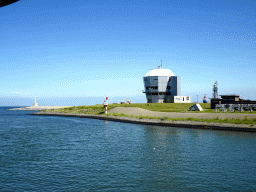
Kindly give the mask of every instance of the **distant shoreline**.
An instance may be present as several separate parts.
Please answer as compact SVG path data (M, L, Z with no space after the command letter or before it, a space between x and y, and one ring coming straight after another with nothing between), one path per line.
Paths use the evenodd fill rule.
M218 130L233 131L252 132L256 132L256 126L247 125L243 124L215 123L198 122L192 121L167 121L156 119L143 119L126 117L122 117L108 116L103 115L81 114L67 113L47 112L37 112L39 113L34 113L29 115L51 116L73 117L82 118L87 118L112 121L127 123L141 124L148 125L162 126L173 127L190 128L197 129Z

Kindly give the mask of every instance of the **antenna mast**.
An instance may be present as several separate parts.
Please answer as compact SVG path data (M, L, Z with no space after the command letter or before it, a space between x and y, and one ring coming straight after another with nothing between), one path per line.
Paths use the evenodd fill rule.
M158 66L158 69L162 69L162 59L161 61L161 65Z

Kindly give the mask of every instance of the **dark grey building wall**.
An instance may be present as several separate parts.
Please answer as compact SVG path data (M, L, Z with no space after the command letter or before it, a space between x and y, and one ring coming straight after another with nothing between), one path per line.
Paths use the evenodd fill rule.
M181 96L181 78L178 76L171 76L170 79L169 83L168 81L168 86L172 87L171 88L171 90L170 91L172 96Z
M172 77L166 76L151 76L147 77L143 77L144 85L144 91L146 94L147 102L150 103L162 102L162 101L166 102L170 101L167 99L167 97L172 96L179 96L181 95L180 84L180 77L176 76L170 76Z

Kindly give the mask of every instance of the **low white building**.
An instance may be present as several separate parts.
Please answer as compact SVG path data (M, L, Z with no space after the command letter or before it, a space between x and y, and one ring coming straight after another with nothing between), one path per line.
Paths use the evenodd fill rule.
M171 96L167 98L165 99L167 99L166 102L169 103L191 103L191 100L190 96Z

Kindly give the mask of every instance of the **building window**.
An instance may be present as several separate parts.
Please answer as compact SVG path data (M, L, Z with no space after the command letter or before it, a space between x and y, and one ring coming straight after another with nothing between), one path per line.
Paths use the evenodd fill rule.
M146 90L150 90L150 87L146 87Z
M170 90L171 88L171 86L167 86L167 89Z
M166 95L166 93L164 92L160 92L159 95Z
M187 102L189 99L189 97L186 97Z
M153 90L157 90L158 88L158 86L152 86L151 89Z
M152 95L158 95L158 93L152 93Z
M171 95L171 93L169 92L167 92L166 95Z
M151 93L147 93L147 96L151 96L152 94Z
M182 100L179 98L175 98L175 100Z

